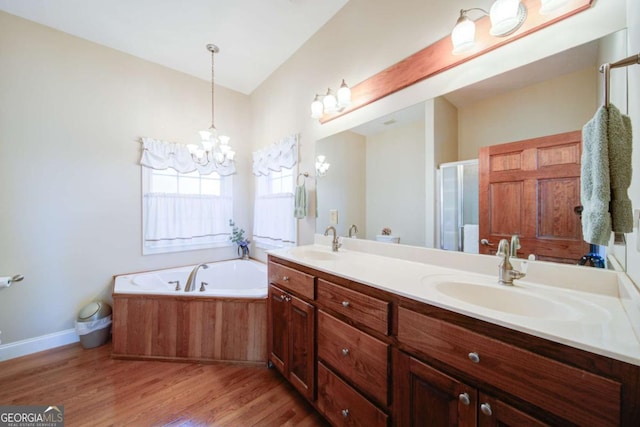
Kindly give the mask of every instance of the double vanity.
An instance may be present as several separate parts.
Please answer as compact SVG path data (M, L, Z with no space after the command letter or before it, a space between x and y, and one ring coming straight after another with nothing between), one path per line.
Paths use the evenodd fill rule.
M268 357L271 364L334 426L408 426L412 425L509 426L566 425L599 426L637 425L640 415L640 295L626 275L617 272L539 262L512 261L515 268L528 272L512 286L497 284L500 258L350 239L337 252L331 251L331 241L318 236L316 244L271 251L268 257L269 297Z

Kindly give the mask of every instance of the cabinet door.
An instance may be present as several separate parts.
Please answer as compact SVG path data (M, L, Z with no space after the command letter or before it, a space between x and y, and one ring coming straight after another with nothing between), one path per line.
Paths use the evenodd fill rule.
M462 383L427 365L397 350L393 350L394 405L394 425L400 427L416 426L447 427L453 426L468 427L476 426L477 420L477 390Z
M289 381L305 396L312 401L315 397L314 382L314 364L315 360L314 341L315 321L314 310L313 306L293 296L288 295L289 323Z
M479 406L479 427L518 427L522 426L535 427L543 427L548 425L522 412L503 402L480 392Z
M286 370L288 369L287 363L288 355L288 341L289 330L287 297L286 293L277 287L270 285L269 288L268 311L268 321L269 325L268 344L269 360L283 375L287 376Z

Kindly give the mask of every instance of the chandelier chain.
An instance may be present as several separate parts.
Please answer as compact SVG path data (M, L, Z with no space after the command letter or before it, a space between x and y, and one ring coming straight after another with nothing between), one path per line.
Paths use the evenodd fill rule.
M215 95L214 74L214 63L215 49L212 49L211 52L212 57L211 61L212 65L211 70L211 89L212 97L211 95L212 100L211 105L212 117L212 121L211 128L215 130L214 117L214 99Z

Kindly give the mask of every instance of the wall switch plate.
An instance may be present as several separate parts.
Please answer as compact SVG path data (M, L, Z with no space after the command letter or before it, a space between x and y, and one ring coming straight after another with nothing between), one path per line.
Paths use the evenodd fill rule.
M336 209L332 209L329 211L330 215L330 224L335 225L339 224L338 223L338 210Z
M640 217L640 209L635 209L633 213L633 228L637 228L639 227Z

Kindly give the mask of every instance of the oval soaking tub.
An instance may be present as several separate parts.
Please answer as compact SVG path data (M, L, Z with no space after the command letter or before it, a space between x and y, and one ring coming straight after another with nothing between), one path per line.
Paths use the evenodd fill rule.
M267 265L254 261L233 260L206 264L208 268L198 268L193 292L184 292L189 275L195 266L184 267L115 276L113 290L113 357L118 358L207 362L222 361L259 364L266 363L266 325Z

